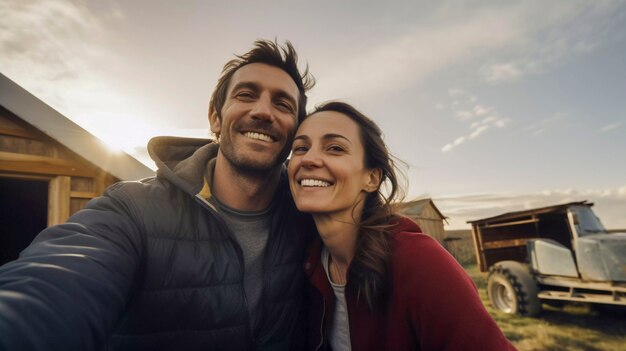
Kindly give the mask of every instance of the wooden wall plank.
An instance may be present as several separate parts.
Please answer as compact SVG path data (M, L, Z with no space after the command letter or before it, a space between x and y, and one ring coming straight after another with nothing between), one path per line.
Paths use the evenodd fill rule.
M67 176L57 176L50 181L49 185L48 222L48 226L64 223L69 218L70 212L70 189L71 179Z
M31 139L21 137L5 135L0 135L0 151L21 154L35 155L53 157L55 146L52 144L41 140Z
M84 199L72 198L70 201L70 215L72 215L76 212L84 208L87 203L88 203L89 199Z
M38 137L36 134L28 130L9 127L7 127L0 125L0 135L5 135L18 137L30 139L37 139Z
M0 171L39 174L62 175L74 176L93 177L95 173L91 170L78 167L71 161L45 156L31 155L0 151Z
M72 198L89 199L100 196L100 194L93 192L85 192L75 191L71 191L70 195L71 197Z
M72 177L71 182L71 191L86 192L94 192L94 178L82 177Z

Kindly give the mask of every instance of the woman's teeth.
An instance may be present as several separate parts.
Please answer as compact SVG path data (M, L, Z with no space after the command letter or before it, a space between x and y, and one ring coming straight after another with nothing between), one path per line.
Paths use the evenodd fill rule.
M301 186L310 187L327 187L331 185L330 183L322 180L312 179L302 179L300 182Z

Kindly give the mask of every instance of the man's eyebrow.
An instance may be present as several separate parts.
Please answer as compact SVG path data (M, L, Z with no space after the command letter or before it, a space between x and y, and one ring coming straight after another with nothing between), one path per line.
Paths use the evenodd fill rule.
M253 82L239 82L232 88L232 92L234 92L245 88L250 89L256 92L260 91L260 89L259 85Z
M241 89L250 89L255 92L259 92L261 89L260 85L254 82L249 82L243 81L245 82L239 82L232 88L232 92L235 92ZM279 89L272 92L273 98L282 98L286 99L293 105L296 110L298 106L296 99L285 91Z

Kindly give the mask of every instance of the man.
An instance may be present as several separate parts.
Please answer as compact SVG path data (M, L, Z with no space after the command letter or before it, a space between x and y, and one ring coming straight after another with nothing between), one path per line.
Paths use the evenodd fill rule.
M306 70L300 75L295 51L289 42L283 47L268 41L257 41L251 51L227 63L212 95L209 107L210 126L220 143L197 139L162 137L152 139L147 148L158 167L157 176L137 182L122 182L114 185L63 224L43 230L17 260L0 267L0 350L85 350L105 348L115 350L195 350L285 350L290 348L301 305L302 263L305 245L304 224L295 210L288 191L284 166L298 122L305 115L306 91L315 83Z

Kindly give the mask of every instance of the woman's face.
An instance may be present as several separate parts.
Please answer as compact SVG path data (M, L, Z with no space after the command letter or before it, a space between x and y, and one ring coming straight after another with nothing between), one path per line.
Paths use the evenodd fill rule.
M292 149L292 155L288 167L290 186L296 205L300 211L315 214L330 214L335 218L353 221L353 209L357 206L355 214L358 221L366 193L377 190L378 183L377 176L378 172L366 169L364 162L364 149L359 133L359 126L353 120L341 113L332 111L323 111L311 115L301 124L296 133Z

